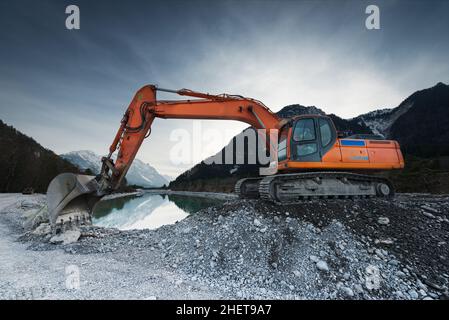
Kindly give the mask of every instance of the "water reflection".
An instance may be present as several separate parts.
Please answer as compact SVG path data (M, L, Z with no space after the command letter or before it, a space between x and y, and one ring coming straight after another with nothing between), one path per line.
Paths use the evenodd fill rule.
M144 194L143 196L118 198L99 202L94 210L93 219L93 224L98 226L118 228L122 230L137 229L154 229L167 224L172 224L204 208L219 204L220 200L205 198L175 195Z

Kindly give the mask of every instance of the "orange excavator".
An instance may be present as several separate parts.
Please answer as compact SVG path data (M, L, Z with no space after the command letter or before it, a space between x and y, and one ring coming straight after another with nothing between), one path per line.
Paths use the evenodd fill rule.
M395 193L390 181L385 178L365 173L369 171L400 169L404 167L404 161L398 142L389 140L344 138L339 136L331 118L321 115L303 115L290 119L280 119L262 103L254 99L228 94L214 95L197 92L186 89L176 90L165 89L152 85L147 85L140 89L135 95L124 115L117 133L110 147L108 156L102 158L102 167L100 175L94 176L63 173L53 179L47 190L47 199L50 222L55 225L59 216L72 211L86 210L91 211L96 202L119 187L132 163L144 139L149 136L154 118L205 119L234 120L245 122L257 129L277 132L276 141L266 140L267 147L275 148L275 170L272 175L241 179L236 183L235 191L241 198L260 198L279 203L294 202L302 199L336 197L391 197ZM158 100L155 95L158 91L171 93L195 99L179 100ZM115 162L112 156L118 149L118 153Z

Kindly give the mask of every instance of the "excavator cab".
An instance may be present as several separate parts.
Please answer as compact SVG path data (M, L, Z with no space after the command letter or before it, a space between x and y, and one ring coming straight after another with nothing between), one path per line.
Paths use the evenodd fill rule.
M285 172L299 170L303 171L312 170L348 170L355 171L400 169L405 166L398 142L389 140L382 140L377 137L372 139L368 134L366 139L339 136L335 126L331 118L323 115L301 115L291 120L280 129L278 147L278 170Z
M289 162L321 162L324 155L330 151L335 144L338 137L337 131L331 119L327 116L315 115L303 115L295 118L279 130L278 155L279 168L281 171L287 169Z

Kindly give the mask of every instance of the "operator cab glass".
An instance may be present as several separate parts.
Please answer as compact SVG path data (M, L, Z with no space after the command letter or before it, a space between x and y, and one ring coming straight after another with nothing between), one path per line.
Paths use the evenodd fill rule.
M279 162L287 159L287 147L288 131L289 127L288 126L284 126L280 131L279 135L278 148L278 160Z
M318 117L317 116L308 118L306 117L297 119L292 128L291 151L291 160L293 161L310 162L321 161L322 156L331 148L336 139L336 131L331 122L327 117Z

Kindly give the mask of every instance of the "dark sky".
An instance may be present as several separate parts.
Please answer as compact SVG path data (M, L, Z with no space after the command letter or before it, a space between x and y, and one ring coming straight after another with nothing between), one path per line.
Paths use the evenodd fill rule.
M259 99L275 111L288 104L316 105L325 111L345 117L351 117L377 108L394 107L414 91L435 85L439 81L449 83L449 1L196 1L41 1L1 0L0 5L0 118L58 153L82 149L105 153L114 135L122 114L136 90L149 83L176 89L184 87L204 92L240 94ZM170 134L175 129L187 130L192 136L194 122L186 120L155 121L152 136L139 153L139 158L148 162L164 173L175 175L191 165L175 165L169 161ZM217 129L225 134L209 153L219 149L234 134L247 125L234 122L201 121L202 130ZM374 3L380 7L381 30L366 30L365 25L365 7ZM65 7L70 4L78 5L81 12L81 30L65 29ZM193 156L192 163L206 155L197 152Z

